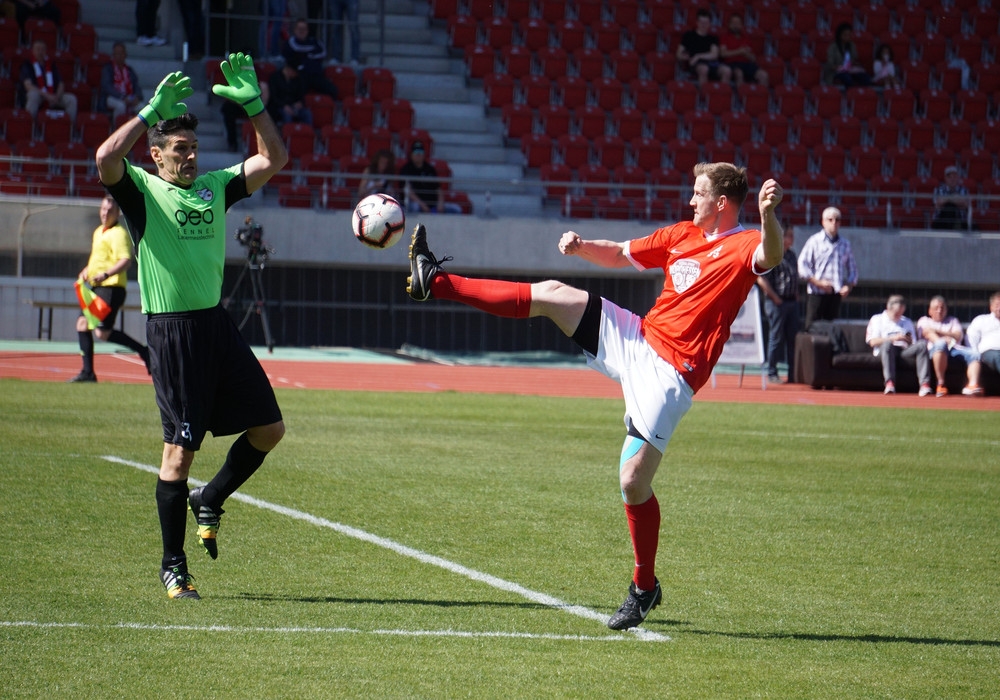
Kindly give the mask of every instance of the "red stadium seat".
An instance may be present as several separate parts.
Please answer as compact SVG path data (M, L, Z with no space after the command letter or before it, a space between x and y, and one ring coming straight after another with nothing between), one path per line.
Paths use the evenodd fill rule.
M50 172L50 147L42 141L23 140L14 144L12 150L15 155L25 158L30 158L33 162L22 162L19 167L20 173L24 176L44 175Z
M637 78L630 82L628 86L628 93L631 99L632 106L645 113L658 109L661 105L662 95L659 83L653 80L644 78Z
M667 83L665 87L665 92L669 101L669 105L676 113L681 114L687 113L692 111L696 108L699 97L699 92L695 84L689 81L681 81L675 80Z
M646 137L640 137L629 142L629 150L632 160L636 166L646 172L651 171L662 166L663 162L663 155L662 142L658 139Z
M11 144L32 139L34 135L34 122L30 114L26 110L15 108L8 108L0 110L0 125L3 129L5 139L8 144Z
M845 149L840 145L833 143L824 143L818 145L812 149L811 161L813 170L826 173L830 176L835 176L850 170L849 163Z
M98 37L95 27L91 24L78 22L71 24L63 24L61 32L65 49L75 56L89 55L97 51Z
M787 142L789 139L789 118L783 114L778 112L767 112L756 117L758 128L758 140L766 143L775 145Z
M595 153L598 160L601 164L610 169L618 167L625 163L626 141L619 136L615 135L606 134L596 138L593 144Z
M825 130L823 119L815 114L798 114L793 118L791 131L795 141L800 147L807 148L815 148L822 144Z
M557 153L558 153L561 161L571 168L575 170L585 165L589 162L590 147L590 140L580 134L564 134L555 140Z
M630 141L643 135L645 114L642 111L633 107L623 106L613 110L611 116L611 122L617 135L626 141Z
M828 132L830 139L844 148L850 148L861 143L862 139L863 126L861 120L853 115L835 115L828 120Z
M952 151L958 152L971 147L973 136L973 128L971 124L963 119L955 117L938 123L937 132L939 135L939 142Z
M585 21L588 24L591 40L595 48L605 54L610 54L615 51L620 50L622 45L622 29L618 22L610 20L603 20L597 21L592 24Z
M886 149L884 159L889 171L899 176L909 179L910 175L918 173L919 157L918 151L908 146L896 146Z
M571 195L564 200L562 211L562 216L569 218L593 218L595 215L594 202L592 197L581 195Z
M676 79L677 67L677 61L674 53L667 51L653 51L653 52L645 54L643 58L649 78L658 84L662 85L670 82Z
M716 139L705 144L704 148L706 161L711 162L722 162L735 163L737 160L737 149L734 143L725 139Z
M364 96L355 95L347 98L343 98L341 102L341 108L346 118L346 124L352 129L357 130L366 126L370 126L374 124L375 111L375 105L371 98Z
M316 93L308 93L305 98L304 103L311 113L313 124L315 128L321 128L326 125L333 123L336 112L336 104L332 97L328 95Z
M852 162L854 171L859 174L867 178L874 178L882 173L883 151L870 145L859 143L849 148L849 156Z
M809 100L813 113L818 115L822 118L830 118L843 112L843 98L840 88L830 85L818 85L809 90Z
M794 177L807 171L809 160L807 152L797 144L792 144L786 142L777 144L774 148L776 157L780 166L778 170L788 176Z
M879 175L869 179L869 187L875 196L877 202L883 205L890 204L894 207L902 206L904 196L905 184L901 177L894 175Z
M736 88L741 109L754 118L765 113L769 110L770 95L767 88L756 83L745 83Z
M701 97L701 108L705 109L718 115L725 113L731 112L733 108L733 95L732 88L728 83L724 83L711 81L700 87Z
M369 158L373 158L379 151L391 151L393 144L393 134L390 130L380 126L366 126L358 130L358 139L362 153Z
M536 110L544 104L549 104L552 100L552 85L550 80L543 75L533 74L525 76L518 81L517 101L524 103Z
M349 126L342 124L331 124L321 128L319 137L323 147L323 151L332 158L338 159L353 152L354 132Z
M684 115L683 118L685 128L688 138L700 144L703 144L716 139L716 119L715 114L704 110L695 110Z
M797 115L805 112L807 93L800 85L792 84L783 84L775 87L773 91L777 107L780 112L786 115Z
M595 105L585 105L585 106L572 110L578 133L588 139L592 140L606 133L607 129L607 112Z
M732 112L720 115L720 122L726 139L735 144L743 143L752 139L754 131L754 124L753 120L749 114L745 112Z
M959 92L955 96L955 101L958 107L958 115L970 123L975 123L985 120L989 115L990 110L989 97L987 93L976 90L964 90Z
M609 112L621 107L623 103L624 87L620 81L612 77L601 77L594 79L591 83L591 90L593 98L593 102L602 109Z
M540 178L543 184L543 192L545 197L549 199L562 198L566 196L571 186L569 183L573 180L573 170L564 164L558 163L548 163L541 166L540 171Z
M451 47L461 50L464 50L466 46L477 43L479 28L479 23L475 18L470 15L462 14L456 14L448 17L447 28L449 43Z
M604 195L596 198L596 217L611 220L628 220L631 216L631 204L629 199L613 195Z
M651 134L653 138L663 142L669 141L675 138L679 135L679 129L680 121L678 115L671 109L664 107L647 113L646 120L647 132Z
M621 165L613 169L612 174L612 182L619 184L619 192L622 197L629 198L636 198L645 197L647 186L647 170L635 165Z
M770 172L772 169L773 157L773 150L771 146L765 143L757 141L748 141L742 143L739 148L740 158L750 174L761 174Z
M554 23L553 34L557 44L567 51L568 53L572 53L585 46L586 36L586 28L584 24L578 20L567 18Z
M285 184L279 186L279 194L278 199L279 205L283 207L300 208L312 208L312 202L313 189L306 185Z
M693 168L701 159L699 145L695 142L691 140L678 138L671 141L666 144L666 151L668 158L672 165L673 169L685 174L690 174Z
M626 28L626 33L631 40L633 49L641 55L646 56L656 51L659 41L659 31L658 26L650 22L636 22L638 23L624 24Z
M960 169L971 183L979 183L994 179L996 172L995 158L992 152L976 148L964 148L959 154Z
M942 91L931 88L927 88L920 91L919 96L919 102L921 106L921 113L927 118L934 122L945 120L951 116L952 104L950 95Z
M67 176L71 173L76 176L85 174L90 168L93 163L93 158L90 150L82 142L67 142L56 143L52 148L52 155L56 162L55 167L59 175Z
M411 102L403 98L392 98L384 101L380 104L380 110L385 126L392 131L400 132L413 127L415 112Z
M516 83L513 77L504 73L488 73L483 79L484 91L486 96L487 106L497 108L510 103L514 102L514 98Z
M518 20L518 33L521 39L521 44L530 51L537 52L548 47L550 34L550 23L538 17L523 17Z
M491 47L484 44L469 44L464 47L464 62L466 70L466 74L469 78L476 79L483 78L496 70L496 51Z
M313 174L305 176L305 184L319 191L325 182L328 190L331 183L331 177L334 169L331 157L325 154L309 154L305 155L300 158L299 169Z
M913 93L909 88L902 88L900 89L888 89L883 92L883 100L885 107L885 115L894 120L901 121L911 117L916 113L916 105Z
M568 75L564 75L556 79L555 84L555 90L560 103L572 110L583 107L587 103L588 89L587 81L578 76Z
M877 117L880 103L880 97L879 93L875 88L867 87L853 87L847 94L848 113L860 120L866 120Z
M535 53L535 58L538 64L540 72L551 80L556 80L561 77L567 75L568 65L568 54L562 47L554 46L550 47L546 46L538 49Z
M338 99L345 100L354 96L357 91L357 75L353 68L349 65L341 64L329 65L323 70L328 80L336 86L337 90Z
M525 47L520 45L506 45L501 48L500 55L504 70L508 74L518 79L523 77L531 73L533 56L531 51Z
M284 123L281 128L282 137L286 145L290 158L298 158L304 155L313 153L315 149L315 131L312 126L302 123Z
M495 49L500 49L511 45L513 41L514 29L514 24L509 18L500 16L495 16L484 20L483 25L486 43Z
M568 108L560 104L546 104L539 107L538 112L539 121L542 131L552 137L557 138L562 135L570 132L570 126L572 118L572 113Z
M504 133L507 138L515 139L519 139L532 132L534 119L534 111L527 105L519 103L507 103L501 109L501 118L504 128Z
M639 77L641 61L639 53L634 50L628 49L614 49L608 56L612 74L617 80L623 83L627 83Z
M933 147L935 143L935 127L932 121L924 117L912 117L903 121L902 128L907 140L908 145L918 151L922 151Z
M603 76L605 60L605 54L592 47L582 47L575 50L571 53L573 65L575 69L576 74L588 81L593 81Z
M576 168L578 182L581 182L581 188L584 195L591 197L596 197L607 196L609 192L609 185L611 184L610 171L607 167L601 164L594 164L586 163Z
M536 133L531 133L525 135L521 140L521 151L525 161L525 166L529 168L541 168L553 162L553 139L546 134Z
M957 158L958 154L954 151L946 147L938 146L925 150L921 156L921 161L925 173L931 178L943 183L944 177L944 172L947 167L958 165Z

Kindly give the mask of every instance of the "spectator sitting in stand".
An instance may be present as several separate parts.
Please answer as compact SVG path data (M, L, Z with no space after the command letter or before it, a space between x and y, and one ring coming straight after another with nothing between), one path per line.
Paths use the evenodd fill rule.
M305 105L304 101L307 91L305 81L300 71L301 65L295 63L295 54L285 55L285 62L281 69L273 72L268 81L269 93L267 109L274 121L279 127L285 123L298 122L312 125L312 115L310 111Z
M945 182L935 187L933 200L935 212L932 224L932 229L945 230L968 230L969 226L969 190L960 182L958 168L954 166L949 166L944 170Z
M979 360L978 354L968 347L961 344L965 336L965 332L957 317L949 316L946 302L943 296L937 295L930 300L927 315L920 318L916 326L918 337L926 341L930 358L937 380L936 396L940 397L948 395L945 378L949 356L962 357L967 364Z
M436 178L438 174L436 168L426 161L426 153L423 142L418 140L413 143L408 161L400 168L399 174L404 181L406 204L407 210L411 212L444 212L443 191L439 182L421 178Z
M884 88L896 88L901 87L901 82L897 73L897 68L894 59L894 55L892 47L888 44L884 44L879 47L873 63L873 73L872 80L875 85Z
M884 394L895 394L896 367L899 357L915 359L920 386L919 396L923 397L933 393L930 384L930 373L927 346L925 342L915 342L916 334L912 321L904 315L906 305L905 300L901 295L891 295L887 301L886 310L871 317L866 330L866 342L873 350L873 354L881 360L885 385Z
M51 110L64 110L74 123L77 115L77 98L75 94L65 92L65 86L56 67L49 58L46 43L40 39L32 43L32 60L24 62L21 68L19 89L25 109L35 118L42 105Z
M724 63L731 68L734 83L738 86L745 82L755 82L763 86L767 86L769 82L768 73L757 64L754 52L744 32L743 19L741 13L731 13L728 23L728 31L720 36L721 57Z
M115 42L112 51L112 61L102 68L99 104L102 109L112 112L112 119L116 120L124 114L132 115L137 114L142 105L144 98L137 74L133 68L126 63L127 54L125 44L121 42Z
M325 77L323 62L327 54L324 46L316 37L309 35L309 25L306 19L299 18L295 21L292 34L287 41L282 53L286 61L298 66L306 85L307 91L327 95L335 99L339 96L336 86Z
M369 195L378 193L386 194L400 200L399 185L395 165L395 159L391 151L383 149L376 152L371 159L369 164L362 173L358 188L357 197L358 201Z
M711 80L729 83L732 76L732 69L721 61L719 36L711 33L711 13L705 9L698 9L695 28L684 33L676 53L677 58L701 85Z
M983 391L979 384L981 365L984 364L1000 374L1000 292L995 292L989 298L989 313L980 315L974 318L967 330L969 345L974 352L978 354L979 360L969 362L967 370L968 385L962 391L963 395L976 396L983 396Z
M827 58L824 68L824 79L829 84L840 84L845 87L860 86L866 86L871 84L871 78L860 63L857 48L853 41L853 29L850 23L845 22L837 26L834 39L827 49Z

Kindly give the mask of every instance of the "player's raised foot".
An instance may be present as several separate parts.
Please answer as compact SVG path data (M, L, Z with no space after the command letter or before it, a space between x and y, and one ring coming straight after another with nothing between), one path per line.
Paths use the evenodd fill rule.
M215 509L204 503L203 498L204 486L189 491L189 507L195 518L198 528L198 538L212 559L217 559L218 555L217 538L221 515L225 512L221 509Z
M67 381L69 383L93 383L97 382L97 377L93 371L82 371Z
M184 565L161 569L160 574L161 581L165 587L168 597L172 599L188 598L195 599L201 599L193 584L193 576L187 571L186 564L182 564Z
M411 274L407 279L407 292L414 300L425 301L431 298L430 285L434 277L441 269L440 264L453 258L448 257L438 260L430 251L426 241L426 229L424 225L419 223L415 226L412 236L409 251Z
M608 621L608 628L616 630L623 630L635 627L642 623L650 611L659 605L662 599L662 591L658 580L656 580L655 587L651 590L639 592L634 582L630 583L628 596L615 614Z

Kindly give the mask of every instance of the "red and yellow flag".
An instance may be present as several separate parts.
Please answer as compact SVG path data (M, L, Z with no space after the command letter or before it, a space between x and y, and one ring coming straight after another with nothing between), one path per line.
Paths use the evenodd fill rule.
M111 310L110 305L103 299L95 294L90 286L82 279L78 279L75 283L76 294L83 314L87 319L89 329L94 329L107 317Z

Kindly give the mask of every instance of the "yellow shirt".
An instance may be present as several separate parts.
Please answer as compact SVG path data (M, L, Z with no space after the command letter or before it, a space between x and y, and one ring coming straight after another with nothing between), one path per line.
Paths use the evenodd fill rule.
M120 260L127 257L132 258L132 240L122 224L118 223L106 229L101 224L94 230L92 248L88 263L88 272L91 278L109 269ZM127 282L126 271L109 276L100 286L114 286L125 287Z

